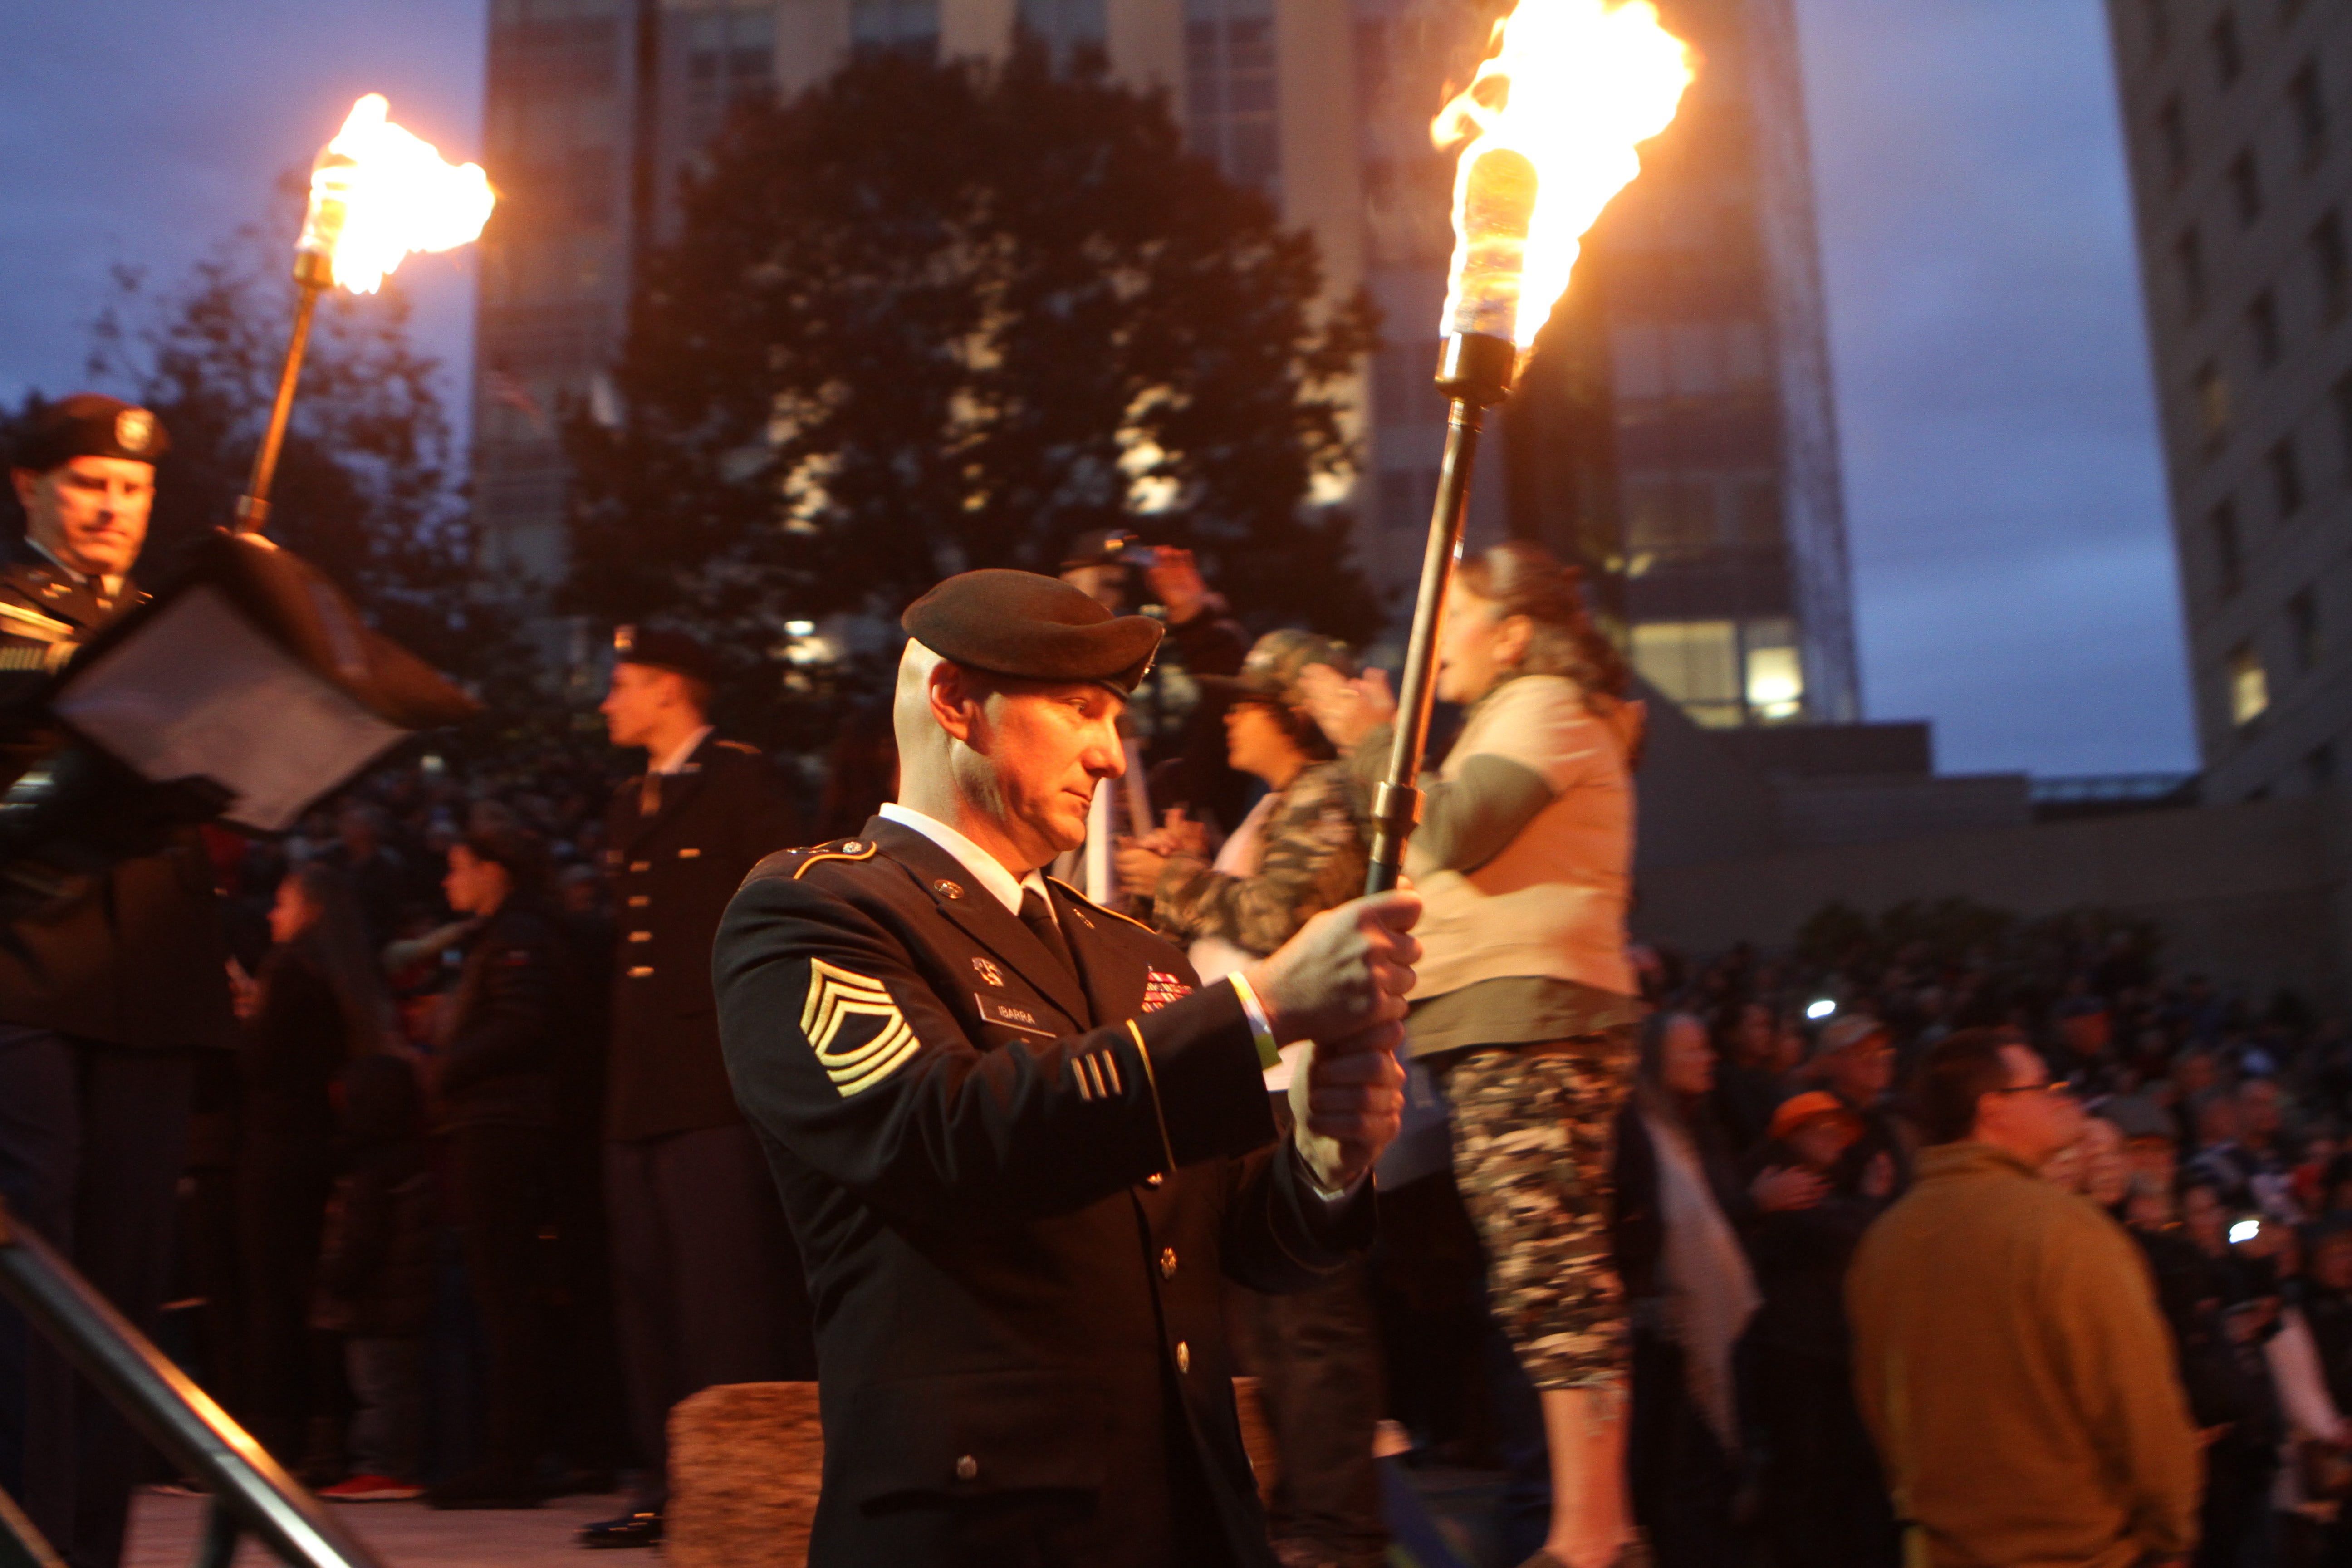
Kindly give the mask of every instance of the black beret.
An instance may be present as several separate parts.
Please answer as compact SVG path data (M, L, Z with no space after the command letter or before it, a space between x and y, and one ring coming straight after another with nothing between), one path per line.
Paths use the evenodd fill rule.
M708 685L718 685L720 673L716 660L700 642L685 633L660 627L624 625L615 628L614 645L617 661L668 669Z
M1158 621L1140 616L1117 616L1084 592L1056 578L1013 570L983 569L948 578L913 603L902 616L901 626L911 637L944 658L976 670L1016 679L1098 683L1129 695L1150 667L1163 630Z
M39 409L12 458L13 466L39 472L51 471L75 457L106 457L153 463L169 449L169 439L161 423L151 411L102 394L79 393Z

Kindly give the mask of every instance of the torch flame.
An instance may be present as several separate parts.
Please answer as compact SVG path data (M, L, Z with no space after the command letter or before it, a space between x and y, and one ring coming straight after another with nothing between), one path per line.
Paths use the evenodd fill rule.
M310 205L299 252L328 259L334 282L356 294L374 293L408 252L445 251L478 237L496 199L479 165L453 166L443 160L435 147L389 121L386 97L372 93L359 98L338 135L324 148L313 168Z
M1695 71L1688 47L1662 28L1654 0L1522 0L1496 26L1498 47L1480 66L1472 83L1436 116L1431 130L1440 150L1465 142L1457 165L1454 208L1456 241L1442 330L1445 334L1479 333L1529 346L1568 287L1583 236L1612 197L1641 172L1636 145L1666 129Z

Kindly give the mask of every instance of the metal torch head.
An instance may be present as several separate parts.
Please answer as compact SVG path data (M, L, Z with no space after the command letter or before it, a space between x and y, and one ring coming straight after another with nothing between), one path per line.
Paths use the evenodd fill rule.
M1520 352L1511 340L1485 333L1455 332L1444 338L1434 382L1442 395L1483 408L1504 401L1509 392Z

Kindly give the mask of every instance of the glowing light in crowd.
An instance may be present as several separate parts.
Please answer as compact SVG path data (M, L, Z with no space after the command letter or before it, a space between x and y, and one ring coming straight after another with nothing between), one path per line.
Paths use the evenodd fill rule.
M1817 1021L1831 1016L1837 1010L1835 1002L1828 999L1820 999L1809 1004L1805 1011L1805 1016L1810 1020Z

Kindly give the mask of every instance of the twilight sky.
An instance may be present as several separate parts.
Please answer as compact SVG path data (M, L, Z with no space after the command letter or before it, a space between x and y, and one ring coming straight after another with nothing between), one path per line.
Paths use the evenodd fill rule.
M1808 77L1868 717L1933 719L1945 771L2126 772L2194 766L2178 610L2106 43L2099 7L2034 0L1797 0ZM277 171L305 163L362 90L385 91L396 119L458 159L478 157L485 0L79 0L75 5L14 7L0 84L0 398L79 385L89 320L106 300L108 268L127 261L167 283L235 225L258 215ZM467 363L471 265L463 252L404 264L423 340L457 370Z

